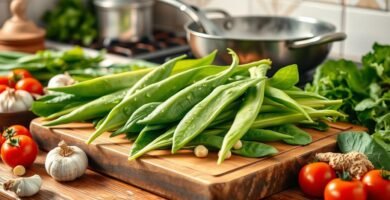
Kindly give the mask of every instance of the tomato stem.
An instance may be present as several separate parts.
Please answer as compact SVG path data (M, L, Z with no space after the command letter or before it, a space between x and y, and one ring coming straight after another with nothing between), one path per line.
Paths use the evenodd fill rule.
M20 139L18 138L9 138L9 143L10 145L15 147L19 147L19 145Z
M342 173L338 172L337 173L338 177L343 180L346 181L351 181L352 179L352 178L349 172L345 171L340 172Z
M381 177L386 180L390 180L390 171L382 169L381 172Z

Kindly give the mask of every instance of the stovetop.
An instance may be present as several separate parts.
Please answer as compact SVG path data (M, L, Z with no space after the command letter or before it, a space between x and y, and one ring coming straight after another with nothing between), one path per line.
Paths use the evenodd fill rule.
M95 42L88 46L82 46L86 52L92 55L97 54L98 50L105 49L107 50L106 60L104 61L108 64L117 63L124 63L129 62L129 59L138 59L160 64L171 58L181 55L186 54L191 58L193 58L190 48L186 40L185 36L165 31L154 31L153 39L145 38L138 42L124 42L112 40L113 41L105 41ZM65 50L71 48L75 45L80 45L76 43L65 44L51 41L46 42L47 47L60 50ZM300 75L300 81L299 86L303 87L308 82L312 81L315 68Z

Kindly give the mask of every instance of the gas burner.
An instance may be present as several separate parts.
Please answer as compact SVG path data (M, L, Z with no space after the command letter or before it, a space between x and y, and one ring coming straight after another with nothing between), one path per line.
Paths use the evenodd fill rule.
M114 40L108 41L96 42L87 47L97 50L102 49L107 49L108 53L136 59L141 59L153 62L159 63L163 63L167 57L173 57L184 54L189 53L190 49L184 36L179 36L171 32L161 31L154 31L153 35L153 39L144 38L137 42L126 42Z

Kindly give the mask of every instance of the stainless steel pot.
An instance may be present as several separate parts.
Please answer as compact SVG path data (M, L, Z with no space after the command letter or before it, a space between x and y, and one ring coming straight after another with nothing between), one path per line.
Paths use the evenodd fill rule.
M122 41L138 41L143 38L152 38L152 28L153 24L152 17L152 7L155 0L94 0L95 7L97 8L97 12L99 24L99 35L101 39L109 40L116 39Z
M260 16L256 17L234 17L230 20L222 19L215 19L211 20L225 33L221 36L212 35L204 33L196 21L186 25L187 37L193 53L197 57L202 57L217 49L219 50L216 60L220 63L227 64L231 62L231 56L227 54L226 48L231 48L239 55L241 63L246 63L260 59L269 58L273 61L273 71L283 66L290 64L298 64L300 71L302 72L315 67L323 61L327 56L334 41L344 40L346 37L346 33L336 33L335 28L332 24L312 18L302 17L285 17Z

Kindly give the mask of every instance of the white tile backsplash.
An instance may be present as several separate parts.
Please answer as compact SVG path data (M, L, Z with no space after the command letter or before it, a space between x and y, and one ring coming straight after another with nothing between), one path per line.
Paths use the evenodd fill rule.
M364 54L368 52L371 48L374 42L377 42L386 44L390 44L390 12L384 12L364 9L356 8L347 8L346 25L346 32L348 35L348 39L346 40L345 49L344 53L346 57L354 58L359 57Z

